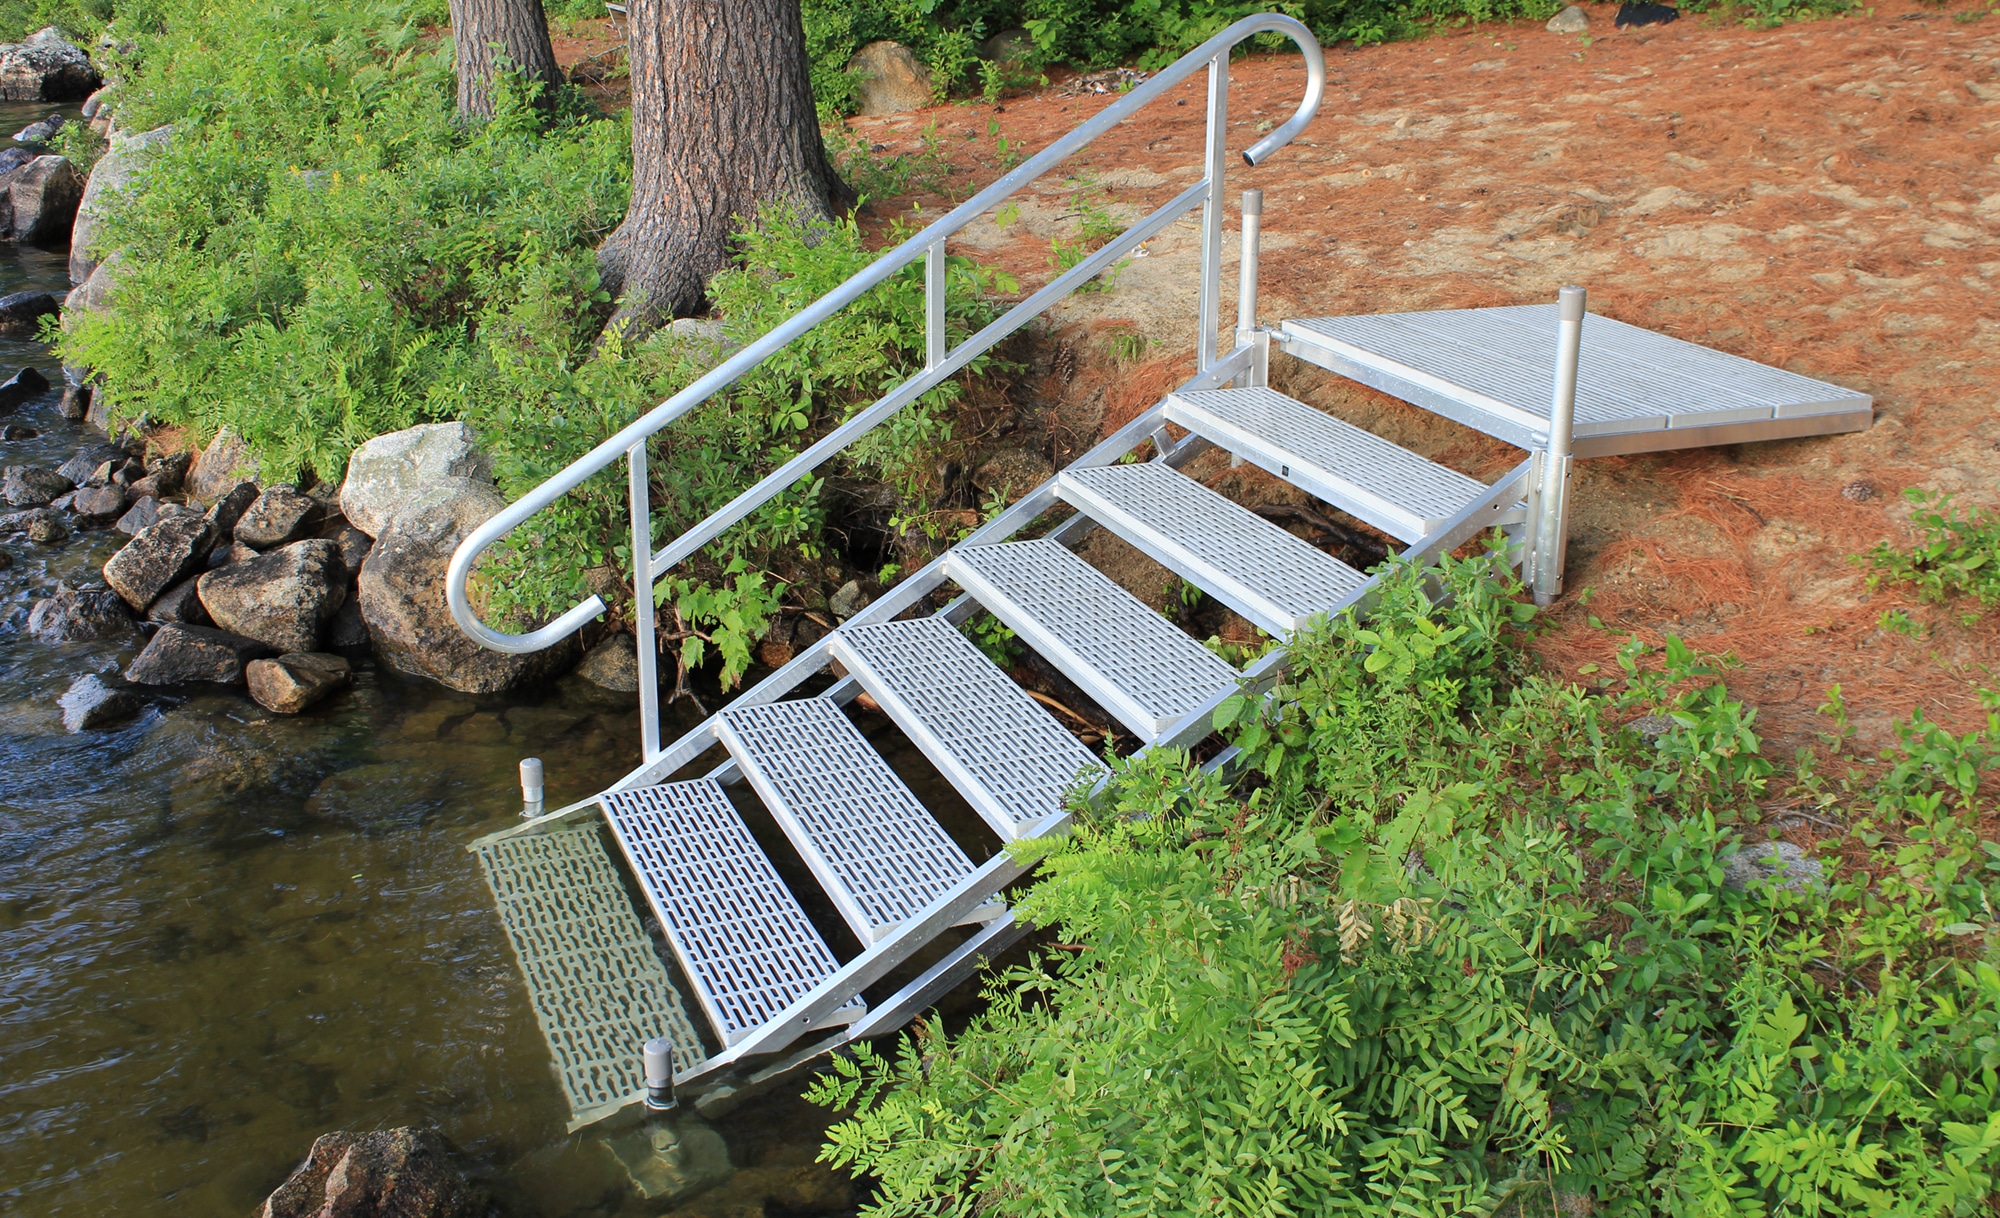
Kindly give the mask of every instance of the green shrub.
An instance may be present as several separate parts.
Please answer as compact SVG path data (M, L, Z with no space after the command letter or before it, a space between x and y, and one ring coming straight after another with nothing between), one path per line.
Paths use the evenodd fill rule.
M1717 662L1676 644L1658 657L1628 646L1622 682L1591 692L1527 672L1516 641L1529 611L1502 568L1446 562L1438 597L1408 568L1392 573L1368 622L1344 615L1294 639L1294 666L1271 706L1233 701L1218 716L1253 767L1228 781L1169 751L1123 763L1067 839L1025 847L1044 856L1039 879L1019 906L1055 943L989 984L989 1007L956 1036L924 1024L890 1058L863 1048L817 1085L815 1099L846 1111L822 1154L880 1181L871 1214L1468 1214L1549 1206L1551 1192L1588 1192L1608 1214L1990 1213L2000 1166L2000 844L1979 837L2000 752L2000 714L1965 738L1915 719L1885 767L1828 781L1803 764L1787 794L1823 817L1851 813L1856 858L1826 889L1725 885L1730 860L1752 842L1777 769L1762 756L1752 711L1726 696ZM1668 729L1652 742L1627 725L1641 711L1664 716Z
M1910 522L1920 535L1918 544L1906 551L1881 542L1865 559L1877 571L1868 580L1871 590L1883 580L1914 586L1921 598L1939 603L1968 595L1986 609L2000 603L2000 519L1973 507L1962 511L1953 505L1953 496L1909 488L1904 495L1915 507Z

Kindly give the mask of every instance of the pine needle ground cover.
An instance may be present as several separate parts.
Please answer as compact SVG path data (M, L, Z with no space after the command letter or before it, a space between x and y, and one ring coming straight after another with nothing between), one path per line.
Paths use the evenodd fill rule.
M1883 756L1851 756L1836 689L1821 742L1784 765L1762 754L1754 710L1729 697L1725 661L1680 646L1623 649L1620 671L1588 689L1534 672L1521 647L1535 622L1505 571L1483 559L1446 563L1439 586L1398 571L1366 623L1345 615L1296 639L1290 676L1271 701L1233 701L1217 717L1249 766L1228 780L1168 751L1123 764L1068 837L1049 844L1021 912L1049 931L1029 962L992 979L988 1009L957 1033L921 1024L891 1054L860 1050L820 1081L814 1096L842 1113L823 1154L880 1182L871 1214L1466 1214L1590 1207L1615 1215L1992 1214L2000 1155L2000 837L1994 794L2000 719L1957 737L1914 714Z

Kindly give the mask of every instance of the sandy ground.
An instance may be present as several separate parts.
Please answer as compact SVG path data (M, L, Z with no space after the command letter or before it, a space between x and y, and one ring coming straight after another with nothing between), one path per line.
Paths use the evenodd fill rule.
M1964 731L1981 721L1976 693L2000 653L1992 616L1973 624L1885 589L1871 594L1850 555L1908 538L1903 487L1937 488L1990 508L2000 499L2000 419L1994 412L2000 329L1992 314L2000 257L2000 18L1935 8L1756 29L1709 19L1613 32L1610 5L1597 5L1584 38L1495 24L1389 47L1332 50L1324 112L1297 143L1253 171L1234 166L1228 188L1265 190L1264 318L1549 301L1564 282L1586 285L1595 312L1874 394L1875 426L1855 435L1590 461L1580 465L1567 595L1537 647L1558 672L1603 665L1630 632L1655 643L1668 632L1744 661L1731 686L1758 708L1781 756L1811 738L1826 688L1838 682L1865 744L1886 743L1889 724L1915 707ZM1057 317L1065 354L1040 390L1049 410L1080 427L1052 426L1049 457L1060 464L1075 436L1130 418L1191 369L1196 232L1188 221L1154 239L1105 292L1076 296ZM1195 81L1097 142L1066 181L1049 178L1010 215L977 223L953 249L1006 265L1031 284L1051 274L1051 237L1073 237L1092 206L1132 219L1196 180L1205 85ZM1060 82L1034 94L851 123L886 156L937 150L957 199L1001 171L997 135L1032 152L1109 101ZM1276 385L1463 471L1492 479L1520 458L1506 445L1286 358ZM1305 74L1295 55L1240 60L1231 71L1232 149L1292 111ZM1299 502L1300 496L1258 473L1215 466L1212 483L1250 504ZM1929 626L1923 639L1885 632L1876 623L1892 607ZM918 201L930 212L948 199L923 195L878 205L878 217ZM1138 360L1117 332L1153 340Z

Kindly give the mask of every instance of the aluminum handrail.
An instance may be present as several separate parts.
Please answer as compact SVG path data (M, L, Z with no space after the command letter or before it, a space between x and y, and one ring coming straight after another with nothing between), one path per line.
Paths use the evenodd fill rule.
M1252 167L1293 140L1316 115L1325 86L1325 62L1318 42L1303 23L1283 14L1263 14L1240 19L726 360L473 530L455 550L446 577L447 603L460 629L487 649L519 655L553 646L605 611L603 599L594 595L538 629L517 635L497 630L478 620L467 590L473 566L484 551L566 493L624 456L630 467L635 598L648 600L658 575L714 539L821 463L1035 317L1198 203L1204 207L1198 365L1204 370L1216 359L1222 231L1222 182L1226 162L1228 58L1238 44L1261 33L1281 33L1298 45L1308 71L1305 92L1295 114L1240 154ZM926 258L926 367L660 551L653 553L646 473L646 440L745 376L797 338L919 259ZM1210 75L1203 179L955 348L948 348L945 332L945 240L1025 186L1056 168L1098 137L1206 66ZM657 708L646 687L652 662L651 615L635 614L642 674L642 711L648 756L657 749Z

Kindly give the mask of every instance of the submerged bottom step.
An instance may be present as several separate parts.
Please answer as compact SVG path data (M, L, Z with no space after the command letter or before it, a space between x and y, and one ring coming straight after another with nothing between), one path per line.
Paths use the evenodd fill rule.
M839 968L837 961L766 857L718 783L703 779L606 793L599 798L607 818L705 1012L726 1046L757 1030ZM866 1012L858 999L835 1012L820 1027L849 1024Z
M702 1041L632 905L598 830L593 828L503 839L474 848L511 945L573 1118L580 1121L631 1096L641 1085L641 1047L647 1040L664 1035L675 1044L677 1062L686 1068L704 1061Z

